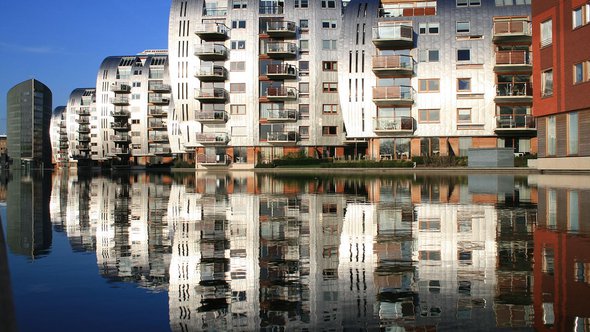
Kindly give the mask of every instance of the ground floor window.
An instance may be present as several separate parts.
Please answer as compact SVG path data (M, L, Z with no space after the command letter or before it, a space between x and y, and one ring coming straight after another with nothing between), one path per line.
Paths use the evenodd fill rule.
M568 114L568 123L567 127L568 143L568 154L573 155L578 154L578 112L573 112Z
M420 139L420 152L421 156L430 156L439 155L440 153L440 139L438 138L433 138L425 137Z
M248 160L247 155L247 147L234 147L234 162L237 163L247 163Z
M380 144L379 155L380 159L408 159L411 157L410 148L410 138L392 138L390 139L381 139Z
M472 138L470 137L460 137L459 140L459 156L467 156L468 151L472 146Z
M552 156L556 155L556 120L555 116L551 116L547 118L546 133L546 142L547 146L546 147L546 151L547 155Z
M519 153L526 154L531 153L531 142L530 138L516 138L511 137L507 138L498 138L498 148L513 148L515 153Z

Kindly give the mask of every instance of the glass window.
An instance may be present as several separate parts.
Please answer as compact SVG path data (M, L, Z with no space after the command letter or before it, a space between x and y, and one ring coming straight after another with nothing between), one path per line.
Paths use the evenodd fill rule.
M418 121L422 123L438 123L440 120L440 110L438 109L420 109L419 112L419 116Z
M541 46L546 46L552 44L552 20L550 19L546 21L541 23Z
M322 40L322 49L327 50L334 50L336 49L337 41L335 40Z
M423 79L419 80L419 92L438 92L440 89L439 79Z
M468 49L461 49L457 50L457 61L470 61L470 50Z
M309 92L309 83L307 82L300 82L299 85L299 93L302 94L308 94Z
M457 22L456 25L456 32L459 33L469 33L470 31L470 22Z
M298 22L300 22L300 26L299 24L301 30L308 30L309 26L309 20L307 19L302 19Z
M322 86L323 92L328 93L332 93L337 92L337 83L335 82L326 82L322 84Z
M568 114L568 128L567 126L568 134L568 154L578 154L578 147L579 143L578 136L579 131L578 124L578 112L573 112Z
M244 93L246 84L244 83L230 83L230 92L233 93Z
M230 71L235 72L241 72L245 71L245 62L243 61L239 61L235 62L230 62Z
M301 52L309 52L309 40L307 40L302 39L299 43L299 47Z
M553 95L553 74L552 70L547 70L542 73L542 96L544 97Z
M574 65L574 84L581 83L584 81L584 65L583 63L579 63Z
M246 105L230 105L230 114L235 115L241 115L246 114Z
M551 116L547 117L547 129L546 127L547 133L547 148L546 146L547 151L547 155L552 156L554 156L556 152L556 120L555 116Z
M336 114L338 110L338 105L336 104L324 104L322 110L323 113L326 114Z
M471 91L471 79L469 78L458 78L457 81L457 91L462 92L467 92Z
M471 121L471 112L472 112L471 108L458 108L457 111L457 119L458 123L470 123Z
M583 25L583 9L581 6L580 8L574 9L573 12L573 22L572 20L573 25L573 29L574 29Z
M234 50L240 50L245 49L245 41L243 40L234 40L236 41L231 41L231 49Z

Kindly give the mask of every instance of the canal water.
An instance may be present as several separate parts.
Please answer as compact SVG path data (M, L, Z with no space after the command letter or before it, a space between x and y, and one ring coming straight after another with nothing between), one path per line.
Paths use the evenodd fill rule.
M2 227L0 237L0 331L255 331L385 330L389 331L526 330L589 331L590 325L590 176L560 175L357 175L353 176L237 173L223 174L166 174L148 173L86 176L56 172L41 174L13 174L0 189Z

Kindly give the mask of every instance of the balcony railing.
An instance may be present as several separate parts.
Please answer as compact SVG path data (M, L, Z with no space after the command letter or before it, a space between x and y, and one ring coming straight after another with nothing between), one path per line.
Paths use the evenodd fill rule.
M90 133L91 128L90 126L86 124L87 125L80 125L78 128L78 132L81 133Z
M128 148L112 148L111 150L111 154L116 155L129 155L131 154L131 150Z
M162 108L158 106L154 107L150 107L148 110L148 112L149 116L154 117L163 117L167 116L167 111Z
M90 109L86 107L82 108L80 108L77 113L79 114L77 115L84 116L90 116L91 114Z
M298 117L298 111L295 109L271 109L266 111L266 114L261 115L264 117L269 121L297 121Z
M495 65L494 70L497 72L528 72L532 71L532 55L529 51L521 50L507 50L505 51L497 51L495 55Z
M211 103L222 102L226 102L228 99L228 95L227 91L223 88L205 88L201 89L195 89L195 98L201 102L207 102Z
M536 131L536 123L535 118L531 115L497 115L496 118L496 131L505 131L512 132L521 130L525 130Z
M506 82L502 83L497 83L497 91L495 101L496 103L505 102L527 103L532 102L532 83L527 83L525 82L521 83Z
M278 21L273 21L267 22L266 27L266 32L270 37L279 38L296 37L297 28L295 22L280 20L276 20Z
M203 16L226 16L227 14L227 8L223 7L213 8L209 8L205 7L204 9L203 7Z
M78 141L81 142L90 142L91 140L91 139L90 135L86 134L82 134L78 136Z
M384 49L391 49L412 48L414 43L413 28L411 25L401 24L397 24L393 25L384 25L373 28L373 42L377 48Z
M127 97L115 97L110 99L110 102L115 105L122 106L129 105L129 98Z
M402 133L412 133L414 130L414 119L411 117L375 117L374 120L374 131L377 132Z
M150 94L148 98L148 102L152 104L159 105L168 105L170 101L170 98L168 97L163 96L159 95L154 95Z
M382 77L405 77L413 75L414 71L414 60L412 56L406 55L385 55L381 56L375 56L372 61L373 71L377 76Z
M227 144L229 141L229 136L225 133L199 133L197 134L196 135L196 139L199 143L204 144Z
M76 149L83 151L86 151L91 150L90 145L88 144L78 144L80 145L76 145Z
M203 67L199 68L195 74L195 77L202 81L207 82L212 82L225 81L228 76L228 72L226 68L222 66L211 66L209 67Z
M153 92L169 93L171 90L171 86L168 84L159 83L154 82L150 82L149 85L149 90Z
M75 121L81 125L84 124L89 124L90 122L90 121L89 117L81 117Z
M131 141L131 137L128 135L112 135L111 138L112 141L118 143L130 143Z
M223 111L203 111L201 112L197 112L197 121L204 123L224 123L228 121L228 116L227 112Z
M115 109L112 113L111 111L111 116L116 117L128 117L130 116L130 112L126 109Z
M220 61L225 60L229 57L229 52L227 48L222 44L203 44L195 46L195 55L199 57L201 60L208 61Z
M153 130L160 130L167 129L167 125L166 122L161 119L163 118L150 118L148 122L148 129Z
M168 147L150 147L149 149L150 153L157 155L167 155L171 153L171 149Z
M118 131L129 131L131 128L129 123L127 122L112 122L111 125L111 129Z
M388 105L412 105L414 101L414 97L415 93L414 89L410 86L391 86L387 87L373 87L373 100L376 104L381 106Z
M532 39L532 35L531 22L526 18L515 18L511 19L505 19L497 20L493 22L493 41L497 43L522 42L530 42Z
M198 164L213 166L225 166L229 164L231 160L231 158L227 155L210 155L201 154L197 155L197 160L196 160Z
M150 132L148 135L148 141L154 143L161 142L166 143L169 141L169 137L166 133L162 132L154 131L156 132Z
M131 87L129 84L125 83L116 83L110 86L110 91L117 93L130 93L131 91Z
M287 87L281 86L283 87L268 87L266 90L266 94L265 96L270 100L296 100L298 97L298 92L296 88L291 87Z
M296 43L286 42L267 42L265 49L265 54L273 58L283 59L290 58L296 58L298 51Z
M297 67L289 64L268 64L266 70L266 74L269 78L274 79L297 79Z
M198 27L195 32L202 40L209 41L222 41L226 40L230 38L230 29L222 23L207 23Z
M267 133L267 141L271 143L295 143L299 140L299 136L297 131L284 131L282 132L271 132Z
M260 5L259 8L259 14L283 14L284 10L283 11L283 6L275 5Z

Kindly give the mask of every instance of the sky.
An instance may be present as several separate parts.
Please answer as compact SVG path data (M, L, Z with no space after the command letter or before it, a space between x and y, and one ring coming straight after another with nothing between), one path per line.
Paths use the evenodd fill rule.
M76 88L95 87L98 69L104 57L118 55L133 55L147 49L167 49L168 19L171 0L104 0L96 1L74 0L1 0L0 5L0 134L6 133L6 96L10 88L23 81L34 78L42 82L53 91L53 108L67 104L70 92Z

